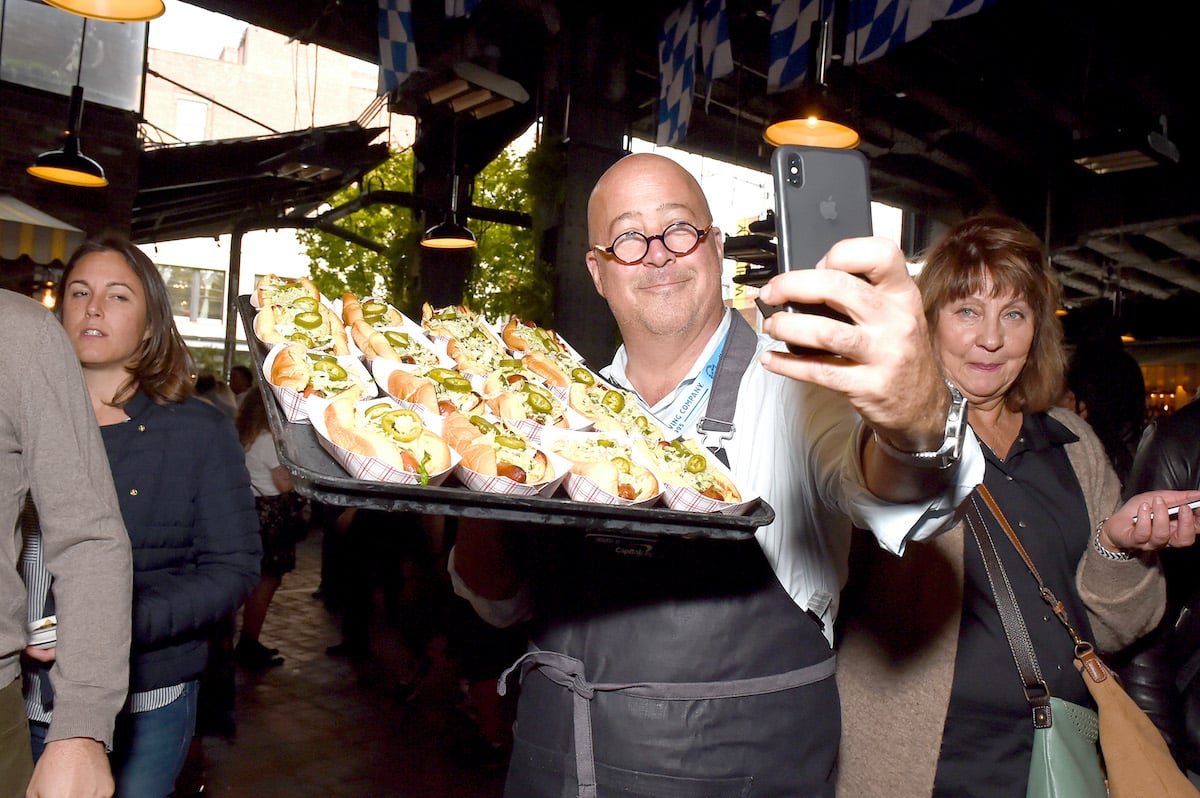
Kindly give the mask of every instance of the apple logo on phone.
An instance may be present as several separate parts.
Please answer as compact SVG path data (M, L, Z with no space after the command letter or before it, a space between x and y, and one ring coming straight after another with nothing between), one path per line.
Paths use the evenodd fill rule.
M837 209L837 204L831 195L826 200L822 200L819 204L819 210L822 218L829 221L836 221L838 216Z

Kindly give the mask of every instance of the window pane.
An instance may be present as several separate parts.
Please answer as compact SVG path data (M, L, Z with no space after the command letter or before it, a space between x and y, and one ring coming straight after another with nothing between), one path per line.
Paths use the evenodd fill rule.
M225 276L224 272L213 270L194 270L199 284L199 297L200 305L194 318L199 319L212 319L219 320L223 319L224 293Z
M159 266L159 270L165 282L174 315L190 318L192 301L191 295L192 269L183 267Z

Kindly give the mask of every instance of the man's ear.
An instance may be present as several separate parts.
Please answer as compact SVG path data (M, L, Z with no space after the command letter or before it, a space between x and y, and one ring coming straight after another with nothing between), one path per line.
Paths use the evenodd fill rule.
M590 275L593 281L594 286L597 292L601 297L606 297L600 272L600 265L598 259L594 250L589 250L585 256L585 261Z

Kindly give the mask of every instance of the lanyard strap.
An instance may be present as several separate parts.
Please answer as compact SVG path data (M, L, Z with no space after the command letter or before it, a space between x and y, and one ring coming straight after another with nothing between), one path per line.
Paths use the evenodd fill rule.
M757 335L740 313L731 309L732 317L717 367L705 414L695 429L702 436L705 446L712 450L725 465L729 465L724 443L734 435L733 419L742 377L755 355L758 343Z

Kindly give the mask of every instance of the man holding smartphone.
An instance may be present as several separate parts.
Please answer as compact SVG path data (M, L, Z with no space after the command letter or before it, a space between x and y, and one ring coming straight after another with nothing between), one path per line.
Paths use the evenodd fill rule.
M774 314L761 336L721 302L722 239L699 184L675 162L657 155L639 154L624 157L599 179L589 203L590 248L585 259L596 289L608 302L625 341L604 377L635 392L676 435L695 434L730 465L736 484L772 505L776 520L744 541L664 540L658 557L634 558L593 546L586 539L506 530L488 521L462 525L450 565L456 590L497 626L533 617L531 651L525 656L508 796L596 795L600 788L633 796L704 795L832 796L840 724L831 643L852 523L873 530L881 544L899 553L908 541L933 535L952 525L954 508L983 477L978 443L965 434L964 403L944 382L929 345L920 298L897 247L882 239L855 239L836 246L819 269L778 276L761 289L764 303L825 302L855 319L855 326L799 314ZM786 343L818 348L839 357L797 358L783 350Z

